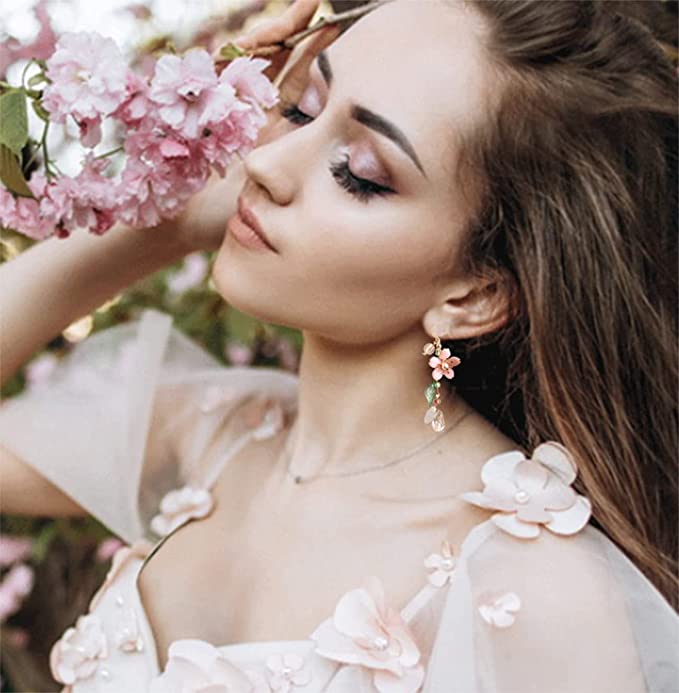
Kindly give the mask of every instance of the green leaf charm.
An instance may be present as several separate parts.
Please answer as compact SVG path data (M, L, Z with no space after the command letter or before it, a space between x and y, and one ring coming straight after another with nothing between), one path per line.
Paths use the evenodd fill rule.
M19 156L28 139L28 125L26 105L26 96L24 90L12 90L0 95L0 144L6 145L15 155Z
M220 56L227 60L232 60L238 57L246 56L246 52L235 44L230 42L220 48Z
M437 393L438 388L437 387L437 383L430 383L427 387L425 391L425 396L427 400L428 404L432 404Z

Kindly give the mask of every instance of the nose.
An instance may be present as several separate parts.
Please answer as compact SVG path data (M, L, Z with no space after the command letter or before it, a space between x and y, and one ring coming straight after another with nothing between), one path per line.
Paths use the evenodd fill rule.
M303 173L311 167L311 161L314 156L315 147L310 136L313 124L292 128L284 122L276 125L265 141L261 142L244 157L243 162L244 168L249 178L266 190L273 201L281 207L291 203L302 183Z

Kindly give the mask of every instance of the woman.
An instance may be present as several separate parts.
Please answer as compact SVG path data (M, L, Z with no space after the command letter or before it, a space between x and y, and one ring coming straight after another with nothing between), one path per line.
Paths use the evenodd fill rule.
M147 234L122 229L103 238L43 242L1 269L5 309L3 352L11 372L72 320L97 306L132 281L197 248L219 247L211 275L225 301L263 320L298 327L305 335L298 379L269 369L223 368L151 309L136 322L99 333L79 346L44 390L24 393L0 409L10 512L93 513L127 541L87 613L55 643L50 659L55 679L79 692L105 689L162 691L221 684L224 690L431 691L668 691L677 689L676 539L675 384L676 104L674 71L646 29L597 2L391 1L368 13L338 38L335 28L316 33L281 74L281 107L241 166L201 195L178 222ZM282 17L239 42L248 49L306 27L318 1L298 0Z

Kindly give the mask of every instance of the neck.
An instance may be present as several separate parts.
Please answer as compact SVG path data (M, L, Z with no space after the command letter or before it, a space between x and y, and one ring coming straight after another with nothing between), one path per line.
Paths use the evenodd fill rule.
M368 345L339 344L316 335L306 334L300 362L297 418L286 446L290 466L300 475L357 470L388 461L440 435L422 421L428 405L424 395L425 388L432 380L428 358L422 355L422 345L431 340L421 328L404 334L397 339ZM446 396L448 379L442 379L442 406L447 428L469 407L456 396Z

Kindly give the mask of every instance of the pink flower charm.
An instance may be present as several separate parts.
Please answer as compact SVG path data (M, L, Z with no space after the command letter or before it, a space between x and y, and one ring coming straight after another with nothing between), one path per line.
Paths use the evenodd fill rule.
M305 668L305 660L299 655L295 653L288 653L283 655L279 654L272 654L266 660L266 666L273 673L269 678L269 684L272 690L282 693L289 693L293 687L300 686L304 686L310 682L312 677L310 671Z
M432 376L434 380L439 381L444 376L449 379L454 378L454 373L453 369L461 363L461 360L457 357L451 355L450 349L445 348L440 351L440 357L435 356L431 356L428 362L429 365L433 370Z
M485 486L483 492L469 492L461 494L462 499L481 507L500 510L490 518L499 528L519 538L534 538L540 534L540 524L556 534L570 535L580 531L587 523L591 515L591 503L587 498L577 493L570 487L577 475L577 464L565 447L555 441L548 441L536 447L531 459L527 460L521 451L512 451L491 457L483 466L481 476Z
M489 624L499 628L505 628L510 626L514 623L515 619L514 613L518 612L521 606L521 601L517 594L513 592L507 592L499 596L490 598L485 602L479 606L478 610L483 619Z
M441 546L441 553L432 553L425 559L424 563L425 567L432 570L427 577L428 581L436 587L440 587L447 583L452 577L456 564L456 559L453 555L451 547L447 540L443 540Z
M93 614L88 614L79 616L74 627L68 628L60 639L52 647L49 660L51 673L55 680L66 685L71 685L77 681L90 677L97 669L100 661L108 657L108 645L98 616Z
M420 652L408 625L397 611L386 604L383 586L377 577L369 576L363 587L349 591L338 602L333 617L324 621L310 637L318 643L314 651L319 655L339 662L363 666L374 670L373 683L380 693L415 693L420 687L424 678L424 670L420 662Z
M173 642L168 648L168 661L164 671L151 681L149 693L173 693L177 691L213 691L221 693L249 693L252 689L252 683L248 676L230 661L216 648L207 642L196 639L181 639Z
M171 532L189 518L201 518L209 515L215 505L211 493L206 489L185 485L185 486L168 492L161 501L160 506L161 512L153 517L150 525L152 530L159 535L163 536Z
M136 557L145 558L152 548L152 544L147 539L139 539L131 545L124 545L116 550L112 558L112 562L103 582L90 600L89 609L91 611L97 607L104 594L130 559Z

